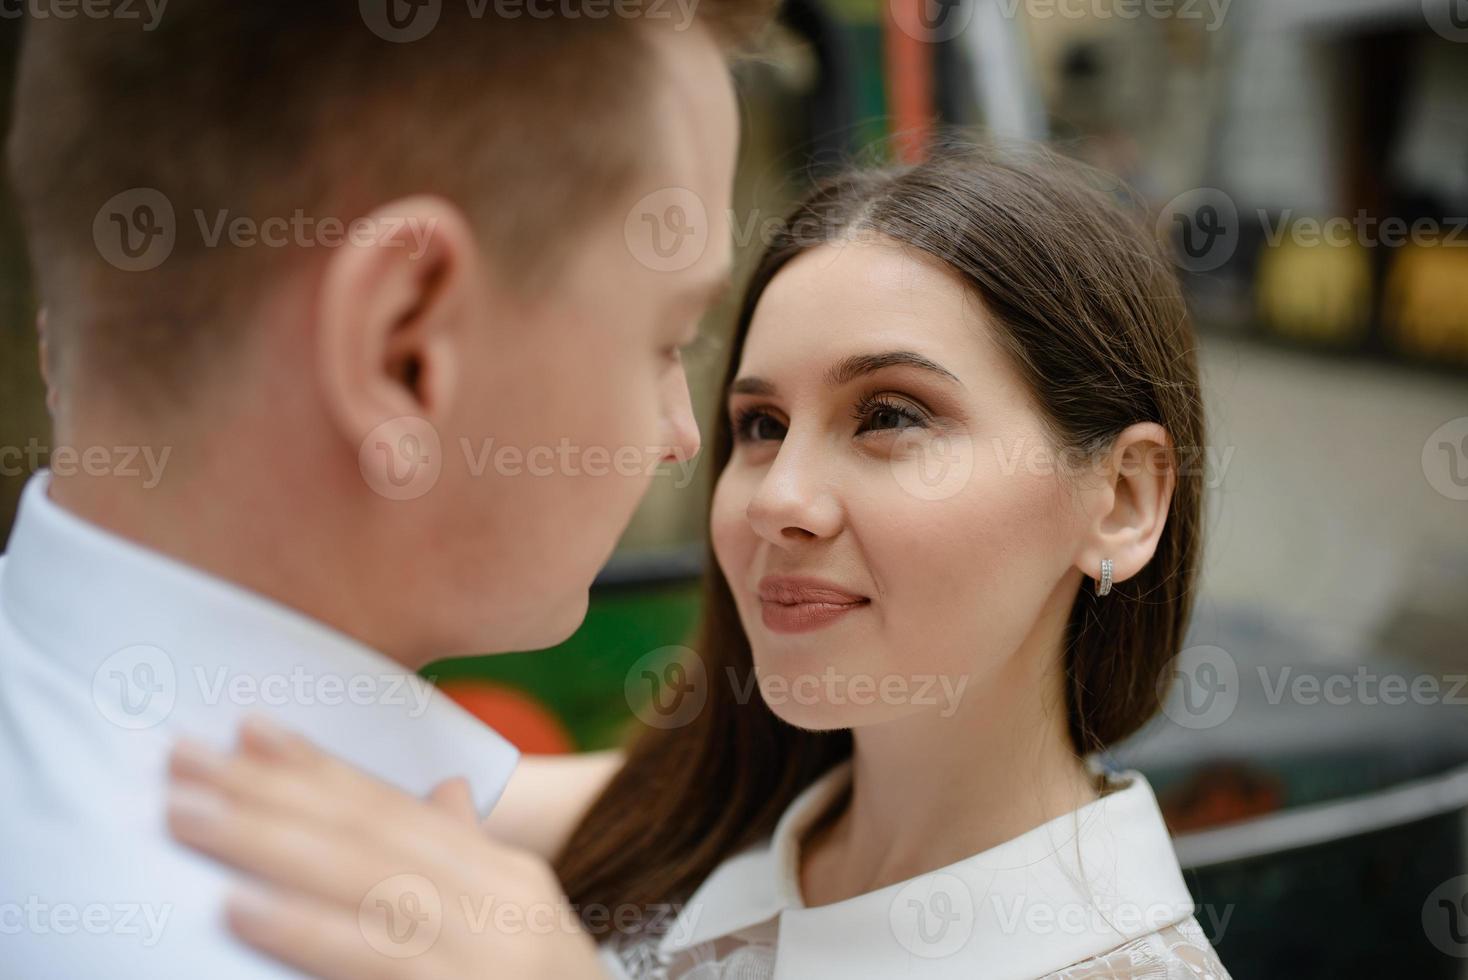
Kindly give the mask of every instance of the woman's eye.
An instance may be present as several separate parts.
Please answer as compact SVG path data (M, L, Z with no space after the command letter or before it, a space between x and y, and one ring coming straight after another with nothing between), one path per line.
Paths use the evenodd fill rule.
M858 432L877 431L927 426L927 418L917 410L904 404L886 399L879 396L862 400L853 414L859 425Z
M766 411L758 409L746 409L736 413L732 421L732 427L736 441L740 442L782 438L786 429L781 423Z

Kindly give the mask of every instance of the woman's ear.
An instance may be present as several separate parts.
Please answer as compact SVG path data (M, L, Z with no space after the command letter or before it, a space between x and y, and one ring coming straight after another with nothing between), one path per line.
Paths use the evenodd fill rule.
M1137 574L1152 559L1165 526L1176 481L1176 462L1170 437L1161 424L1144 422L1131 425L1117 436L1110 450L1097 461L1096 469L1082 491L1088 526L1075 562L1082 574L1092 579L1100 578L1102 558L1113 561L1112 581L1121 582Z
M317 310L316 365L328 409L346 439L355 447L383 422L402 417L424 418L432 423L448 415L458 382L459 350L479 311L476 274L479 258L474 235L463 213L448 200L423 195L398 200L375 210L355 223L347 242L334 250L323 273Z

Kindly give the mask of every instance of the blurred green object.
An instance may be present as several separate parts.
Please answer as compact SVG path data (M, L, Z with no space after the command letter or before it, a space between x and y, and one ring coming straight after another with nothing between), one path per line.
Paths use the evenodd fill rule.
M437 661L420 672L436 682L469 678L502 684L530 695L559 717L582 751L607 748L620 743L633 716L624 692L627 674L638 659L661 647L688 642L699 613L700 589L696 578L682 578L651 585L607 585L593 589L588 614L580 629L564 643L548 650Z

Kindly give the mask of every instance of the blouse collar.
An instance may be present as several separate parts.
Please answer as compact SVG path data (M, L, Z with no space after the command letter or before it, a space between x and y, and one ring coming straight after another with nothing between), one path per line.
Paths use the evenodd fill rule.
M769 842L725 860L690 898L660 947L664 957L779 917L775 980L831 975L855 978L1034 978L1077 963L1191 917L1194 910L1153 792L1141 773L1129 771L1113 776L1111 793L992 848L935 871L840 902L813 908L804 907L799 888L799 844L806 830L851 783L850 761L839 765L803 791L784 812Z

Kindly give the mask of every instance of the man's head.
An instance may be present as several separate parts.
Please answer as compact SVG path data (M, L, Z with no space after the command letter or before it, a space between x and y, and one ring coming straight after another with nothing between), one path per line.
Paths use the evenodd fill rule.
M57 391L57 443L140 442L171 447L170 472L149 498L111 480L73 498L132 535L292 602L412 663L448 653L535 648L560 641L581 622L588 587L642 497L658 459L691 457L699 447L678 352L728 271L727 213L739 123L723 49L763 15L752 0L703 0L687 24L649 4L436 3L405 5L174 0L149 31L125 21L34 21L28 24L9 153L47 317L47 370Z

